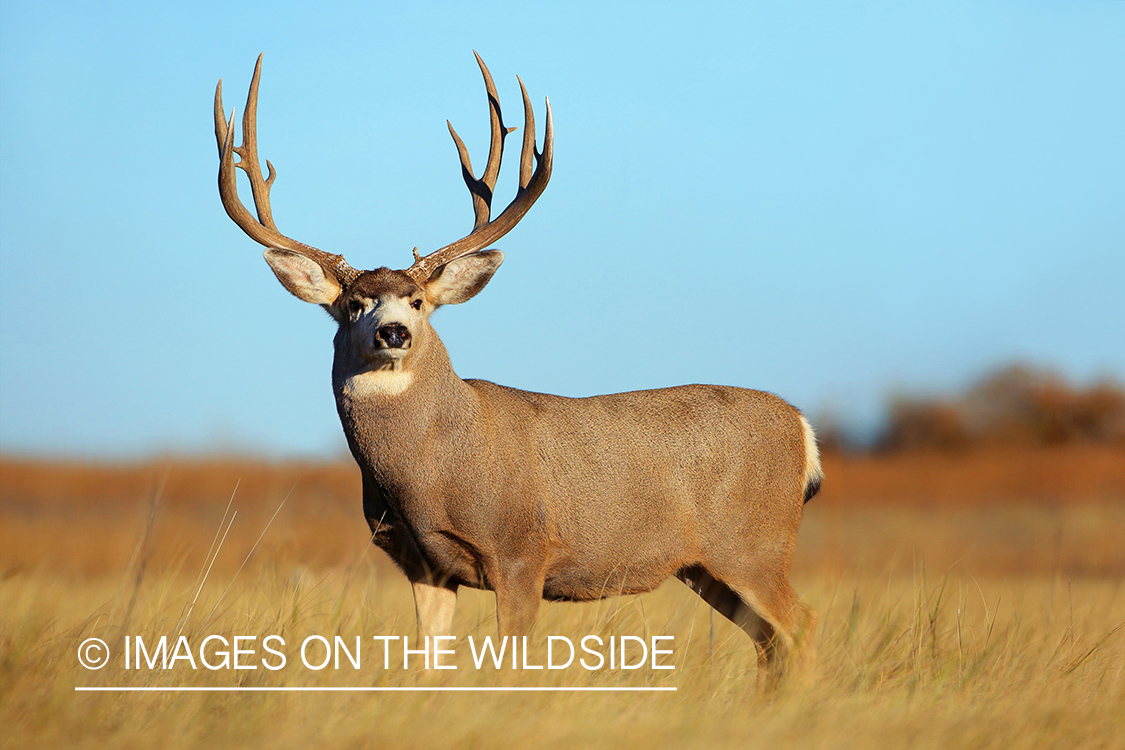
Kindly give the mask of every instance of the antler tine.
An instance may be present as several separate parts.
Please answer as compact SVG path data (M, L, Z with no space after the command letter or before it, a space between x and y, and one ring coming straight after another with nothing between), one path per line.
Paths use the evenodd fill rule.
M276 230L276 225L273 220L269 197L271 187L276 175L272 164L267 160L269 175L263 180L258 155L256 136L256 119L262 59L264 52L257 59L244 110L243 121L243 143L236 151L241 159L235 166L240 168L250 177L253 198L260 223L269 228Z
M489 223L492 198L501 164L504 138L516 128L504 128L497 91L491 74L481 57L473 51L483 76L488 97L490 122L490 148L485 168L479 180L473 176L470 158L466 147L448 120L447 125L457 147L462 166L462 174L466 184L472 195L475 215L474 229L479 229Z
M533 109L522 79L517 74L517 79L520 85L523 102L525 125L521 154L519 186L521 190L526 189L532 174L532 155L538 156L535 150L535 126Z
M217 84L214 107L215 127L220 159L218 182L221 200L230 218L254 240L268 247L292 252L308 257L336 275L339 282L346 286L361 273L349 265L342 256L328 253L285 236L278 231L272 217L269 196L276 173L272 164L267 160L268 177L263 177L258 159L256 137L257 98L262 59L261 54L257 61L249 91L243 119L243 141L241 146L234 146L234 130L235 114L226 122L222 100L222 81ZM238 197L236 168L241 168L250 179L257 218L252 215ZM236 152L240 158L238 164L233 161Z
M475 217L474 228L469 235L422 258L415 249L415 262L406 272L419 283L427 281L436 269L453 260L483 248L508 233L523 217L542 193L550 179L553 157L553 120L549 98L546 102L546 119L543 151L539 152L535 146L535 126L533 110L523 82L519 79L524 106L525 128L521 153L519 188L515 198L496 219L490 220L491 201L502 155L504 137L516 128L503 128L498 97L489 71L480 56L474 52L484 76L490 104L490 120L492 135L488 162L480 180L473 177L467 149L450 124L450 130L458 150L464 179L473 197ZM533 158L536 166L532 172Z
M222 79L220 78L217 85L214 103L214 113L215 131L220 161L223 156L228 133L228 126L222 101Z

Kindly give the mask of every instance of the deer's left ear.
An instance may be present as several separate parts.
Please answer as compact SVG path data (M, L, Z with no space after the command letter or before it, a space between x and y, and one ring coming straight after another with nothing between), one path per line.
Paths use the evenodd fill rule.
M504 259L503 252L492 249L472 253L449 262L437 268L424 285L426 294L434 305L457 304L465 302L477 294L489 281Z
M341 285L333 273L324 269L318 262L304 255L287 250L270 248L263 255L280 282L294 295L307 302L328 306L334 302L342 291Z

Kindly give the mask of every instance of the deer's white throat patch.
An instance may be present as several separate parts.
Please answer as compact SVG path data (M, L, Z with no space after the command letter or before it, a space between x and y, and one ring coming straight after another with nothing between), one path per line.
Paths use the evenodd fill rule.
M387 369L371 370L348 377L343 384L343 393L352 398L383 397L396 396L406 391L413 384L414 372L400 369Z

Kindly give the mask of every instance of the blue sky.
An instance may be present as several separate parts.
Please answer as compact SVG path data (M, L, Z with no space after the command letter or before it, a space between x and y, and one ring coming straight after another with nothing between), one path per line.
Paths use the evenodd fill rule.
M280 231L367 267L409 265L411 247L432 250L468 233L473 215L444 120L451 118L480 166L487 146L487 111L473 48L489 63L512 122L519 123L517 72L527 84L542 123L542 96L550 95L556 123L555 170L546 193L517 229L496 244L508 258L485 292L467 304L440 310L433 319L461 376L574 396L709 381L775 391L815 416L830 413L861 426L875 423L889 391L953 391L995 365L1018 359L1056 367L1077 381L1125 375L1125 2L1003 2L646 4L642 15L630 4L334 3L2 3L0 16L0 451L90 457L135 457L168 450L237 450L275 456L333 456L345 451L329 386L333 325L327 315L285 293L261 258L261 249L230 222L218 202L211 104L215 82L223 76L227 110L241 108L255 57L266 51L259 116L260 153L279 168L272 203ZM512 139L496 203L514 194L517 139Z

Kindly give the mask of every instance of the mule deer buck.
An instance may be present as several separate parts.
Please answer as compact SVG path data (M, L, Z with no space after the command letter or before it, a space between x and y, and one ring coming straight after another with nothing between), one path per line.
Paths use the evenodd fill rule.
M412 584L420 633L449 635L458 586L494 590L500 635L526 634L533 625L541 600L585 601L650 591L674 575L753 638L759 655L759 680L774 680L811 640L817 616L797 598L786 577L804 505L818 490L822 473L814 433L798 410L771 394L732 387L698 385L571 399L458 378L429 317L438 306L464 303L481 291L504 259L500 250L484 249L510 231L543 193L552 171L553 123L548 100L542 152L536 149L533 109L521 80L525 121L517 196L493 219L491 202L507 133L492 77L478 54L490 108L491 143L482 177L474 178L466 146L449 125L476 213L469 235L423 257L415 249L413 265L404 270L355 270L344 259L281 235L272 217L269 196L276 172L263 177L256 148L256 111L262 57L258 58L243 115L243 145L234 146L234 114L226 121L219 81L213 106L220 162L218 187L226 212L245 233L266 247L265 258L283 286L298 298L324 307L337 322L332 379L336 405L348 443L362 474L364 511L374 542L400 566ZM240 202L236 185L239 167L249 176L257 218Z

